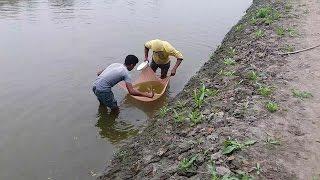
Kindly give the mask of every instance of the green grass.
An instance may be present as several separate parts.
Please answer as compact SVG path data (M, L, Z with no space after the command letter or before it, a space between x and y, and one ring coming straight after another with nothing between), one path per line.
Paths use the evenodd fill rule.
M259 74L255 71L250 71L247 75L248 79L254 81L258 80L259 76Z
M291 11L290 10L294 7L290 4L286 4L285 6L285 10L287 13Z
M263 30L259 29L260 30L256 30L255 33L254 33L256 38L260 38L264 36L265 34L265 32Z
M228 56L232 58L236 55L236 51L233 47L229 47L229 49L227 51Z
M287 52L293 52L294 51L294 47L292 45L286 44L282 49L282 51Z
M183 113L178 113L175 109L173 110L174 114L173 117L174 115L174 120L176 123L180 123L184 121L185 121L185 117L184 117Z
M272 93L272 89L270 87L266 86L260 86L258 90L259 95L266 97L270 96Z
M279 105L277 103L273 102L267 102L265 106L269 112L273 112L272 113L277 111L279 109Z
M237 25L235 30L237 31L235 32L240 32L244 29L244 25L243 24L239 24L240 25Z
M279 36L284 36L285 35L285 31L286 31L284 28L280 27L279 26L276 30L276 34Z
M235 140L226 140L224 143L224 145L222 151L223 154L226 155L232 154L235 151L240 150L245 147L255 144L257 142L254 140L250 140L246 141L243 143L241 143Z
M289 36L293 37L298 35L297 30L296 30L292 28L289 28L287 29Z
M227 65L235 65L236 63L234 59L230 58L225 58L224 60L224 64Z
M209 162L211 163L207 165L208 169L208 171L209 171L211 176L211 180L219 180L220 178L218 175L217 170L216 172L216 167L214 163L215 162Z
M256 24L258 20L268 25L275 21L279 19L281 15L278 12L278 11L270 7L262 7L256 11L255 16L252 17L251 22L252 23Z
M271 138L269 135L265 141L268 145L280 145L280 141L272 138Z
M181 160L178 167L181 171L186 172L193 166L194 166L194 164L197 159L197 155L195 155L189 158L186 158L182 159L182 162Z
M160 117L163 118L167 113L167 112L171 109L166 106L162 106L164 107L160 108L159 113Z
M204 100L207 90L204 84L203 84L200 89L195 89L193 95L193 99L196 106L196 108L201 108L202 104L203 104Z
M303 99L311 98L312 96L313 95L309 92L296 90L297 89L292 89L292 93L294 97L298 98Z
M175 103L175 108L179 109L183 109L186 105L186 102L177 101L176 105Z
M235 71L229 71L221 70L219 73L219 74L224 76L231 77L235 76Z
M196 110L192 111L189 115L190 121L192 126L193 126L202 122L203 117L201 113L200 114L199 110Z

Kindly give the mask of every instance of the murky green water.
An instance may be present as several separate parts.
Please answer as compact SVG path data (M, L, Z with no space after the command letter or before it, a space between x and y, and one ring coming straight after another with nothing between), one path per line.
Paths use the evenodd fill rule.
M0 131L0 179L93 179L91 171L95 173L103 170L105 163L111 158L115 145L120 141L134 135L146 124L149 117L166 102L167 98L175 96L187 81L209 57L209 53L219 44L232 25L236 23L249 5L251 0L204 0L200 1L188 0L98 0L94 1L82 0L0 0L0 118L1 122ZM171 42L176 48L182 52L185 58L175 77L171 79L168 93L157 101L148 104L139 102L126 95L119 87L114 87L114 94L120 105L121 113L117 116L108 113L106 109L101 108L91 91L91 85L95 78L96 70L114 62L121 62L127 54L132 53L142 58L144 42L153 38L160 38ZM133 76L138 76L137 72L132 72Z

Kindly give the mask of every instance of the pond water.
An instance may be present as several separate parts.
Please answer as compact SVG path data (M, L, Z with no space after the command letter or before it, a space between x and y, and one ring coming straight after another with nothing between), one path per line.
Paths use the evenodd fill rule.
M85 0L0 0L0 118L1 122L0 131L0 179L95 179L92 175L103 170L107 161L111 158L116 145L123 140L138 133L147 122L150 117L170 98L175 96L183 87L191 76L200 68L233 25L240 19L251 0L203 0L199 1L181 0L100 0L93 1ZM157 101L148 104L135 101L117 86L113 90L120 106L121 112L118 116L108 114L107 110L101 107L92 92L92 83L96 77L96 70L105 67L114 62L122 62L127 54L136 54L141 60L144 56L143 45L147 40L158 38L168 41L177 49L183 53L184 59L175 76L171 78L168 93ZM139 72L133 71L132 76L137 77ZM172 66L176 60L172 59Z

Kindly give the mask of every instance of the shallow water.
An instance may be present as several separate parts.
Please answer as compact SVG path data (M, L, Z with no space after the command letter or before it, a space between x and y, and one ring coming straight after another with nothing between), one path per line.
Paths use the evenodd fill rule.
M193 74L199 69L232 26L237 22L251 2L247 0L205 0L199 1L183 0L98 0L94 1L84 0L0 0L0 118L1 122L0 131L0 179L93 179L92 174L103 170L105 163L111 158L115 145L120 141L136 134L145 125L148 118L167 101L168 97L174 97ZM169 91L156 102L144 103L134 100L118 87L112 88L120 106L121 112L118 116L110 115L107 110L99 105L91 90L91 85L95 78L96 69L105 67L114 62L122 62L126 54L135 54L142 59L144 42L153 38L160 38L168 41L184 54L184 60L176 75L170 80ZM137 77L138 71L132 71L133 77Z
M161 94L165 86L165 85L160 82L156 81L147 81L149 82L145 82L137 84L134 86L136 89L142 92L154 92L156 94Z

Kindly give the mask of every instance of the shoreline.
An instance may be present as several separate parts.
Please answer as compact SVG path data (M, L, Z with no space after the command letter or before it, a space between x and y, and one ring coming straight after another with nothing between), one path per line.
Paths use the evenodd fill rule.
M279 52L293 51L293 47L287 44L293 36L294 32L289 30L291 24L301 24L305 10L300 1L254 0L252 4L241 19L226 35L221 44L210 58L188 82L180 93L150 121L148 126L141 133L125 142L119 149L103 174L97 179L184 179L188 178L197 179L220 179L224 177L242 179L254 178L261 179L298 179L309 176L296 172L295 163L302 156L296 156L298 152L306 150L303 139L294 139L301 136L301 129L287 118L291 112L291 100L297 107L302 108L302 102L296 102L290 93L290 79L284 76L288 62L287 57L279 55Z

